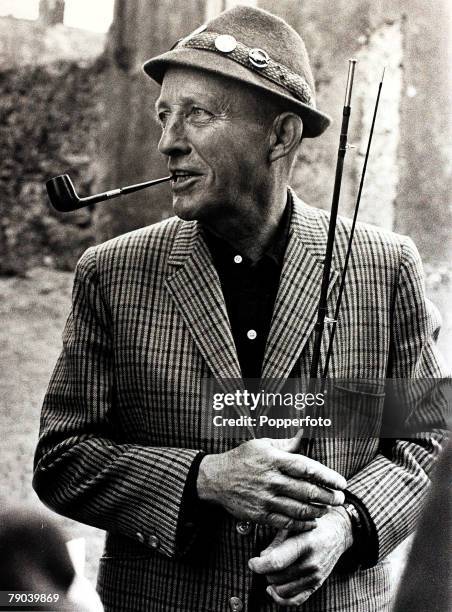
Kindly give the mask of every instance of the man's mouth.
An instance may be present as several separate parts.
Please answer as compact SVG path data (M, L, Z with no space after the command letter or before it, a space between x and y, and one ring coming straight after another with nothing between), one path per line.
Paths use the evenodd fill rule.
M172 178L171 180L173 188L178 190L189 186L193 183L195 179L200 178L201 174L190 171L182 170L176 170L172 172Z

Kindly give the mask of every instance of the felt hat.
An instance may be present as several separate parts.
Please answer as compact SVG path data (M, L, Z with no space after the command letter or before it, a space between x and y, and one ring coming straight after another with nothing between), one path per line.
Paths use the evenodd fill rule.
M303 137L317 137L329 126L331 119L325 114L316 109L315 98L315 87L308 56L303 40L297 32L282 19L264 10L246 6L237 6L218 15L175 44L172 49L144 63L143 69L152 79L161 85L166 70L171 66L186 66L218 74L243 83L283 99L288 103L288 108L299 114L303 121Z

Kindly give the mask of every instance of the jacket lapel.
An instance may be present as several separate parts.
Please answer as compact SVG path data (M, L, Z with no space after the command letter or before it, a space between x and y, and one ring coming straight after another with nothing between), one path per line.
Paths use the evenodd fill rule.
M262 376L265 381L265 389L269 392L277 392L291 372L314 328L316 317L327 237L327 220L320 216L317 211L304 204L292 193L294 202L290 230L272 322L265 353ZM329 288L329 292L339 276L338 272L332 267Z
M241 383L241 372L219 279L203 236L196 222L184 222L178 231L169 260L169 272L166 282L166 286L176 306L196 344L208 365L214 377L225 390L237 389L237 385ZM229 385L225 381L233 379Z

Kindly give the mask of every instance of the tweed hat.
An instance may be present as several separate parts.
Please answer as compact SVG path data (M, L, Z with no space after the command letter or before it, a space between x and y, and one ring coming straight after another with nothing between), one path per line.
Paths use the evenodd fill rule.
M264 10L246 6L237 6L223 12L177 42L171 50L145 62L143 69L152 79L161 85L166 70L171 66L183 66L197 68L233 79L283 99L288 103L288 107L302 118L304 126L303 133L304 137L318 137L329 125L332 120L325 114L316 109L315 98L315 87L308 56L303 40L295 30L282 19Z

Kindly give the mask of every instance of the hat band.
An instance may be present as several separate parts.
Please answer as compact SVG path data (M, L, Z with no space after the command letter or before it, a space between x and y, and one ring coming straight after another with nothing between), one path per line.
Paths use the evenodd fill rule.
M195 34L183 39L176 44L175 48L186 47L214 52L227 57L287 90L301 102L315 109L315 102L310 87L304 78L293 72L287 67L272 60L264 50L256 48L251 48L238 41L234 37L209 31ZM227 43L224 47L221 43L225 38Z

